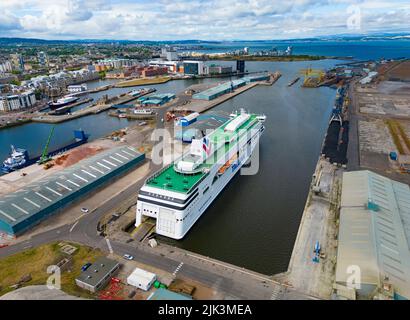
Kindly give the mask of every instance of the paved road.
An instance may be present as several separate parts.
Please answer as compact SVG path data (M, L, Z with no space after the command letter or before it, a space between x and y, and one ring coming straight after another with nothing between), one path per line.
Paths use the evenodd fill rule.
M139 189L145 181L138 181L125 190L103 204L99 208L80 218L77 222L66 225L38 234L23 242L7 247L0 249L0 258L8 256L12 254L55 241L70 241L98 248L107 253L109 250L106 239L97 234L97 227L98 223L102 217L117 207L121 203L137 195ZM270 299L273 291L277 292L277 285L237 271L233 271L228 268L222 271L220 268L213 268L211 263L202 265L197 264L189 259L185 259L183 265L178 271L178 277L185 277L204 284L220 292L222 291L224 296L228 296L233 298L250 299ZM172 274L178 267L183 262L160 254L148 247L144 247L140 244L131 243L129 244L112 241L110 241L111 246L114 253L121 256L126 253L133 255L137 261L145 264L154 266ZM158 166L153 166L151 162L150 174L159 169ZM281 289L279 297L276 293L274 298L278 298L283 294Z

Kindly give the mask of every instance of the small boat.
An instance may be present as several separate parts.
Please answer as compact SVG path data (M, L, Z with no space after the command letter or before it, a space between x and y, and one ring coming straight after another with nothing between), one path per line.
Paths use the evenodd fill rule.
M16 149L12 144L11 147L11 152L9 157L5 160L4 159L2 170L4 173L8 173L12 171L17 170L24 167L29 159L29 158L27 150L19 148Z
M132 96L133 97L140 95L143 91L143 89L137 89L139 90L134 90L128 93L128 95Z
M300 77L297 77L297 78L288 83L288 85L289 87L296 83L298 80L299 82Z

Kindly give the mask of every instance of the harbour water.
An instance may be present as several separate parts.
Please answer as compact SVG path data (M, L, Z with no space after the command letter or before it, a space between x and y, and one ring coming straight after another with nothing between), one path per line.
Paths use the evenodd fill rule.
M172 243L195 252L264 273L269 274L285 271L290 257L315 164L317 160L336 92L331 88L305 89L298 84L288 88L287 83L298 76L300 68L326 68L339 62L334 60L309 62L246 62L247 71L280 71L284 75L272 86L258 86L220 105L216 109L228 112L243 107L254 112L267 114L266 129L261 140L259 170L259 174L252 176L236 176L205 213L182 241ZM51 147L62 144L71 139L73 130L81 128L91 135L90 139L96 139L106 135L113 131L130 125L129 120L110 117L105 113L101 113L58 124L51 142ZM32 153L40 152L46 141L51 128L49 124L32 123L0 131L0 159L4 159L9 151L10 144L27 149ZM224 81L224 79L205 79L201 80L178 80L159 85L152 85L160 92L180 92L189 85L203 81ZM122 88L99 92L98 95L107 94L111 95L129 91L134 88ZM89 88L104 85L110 81L101 81L88 84ZM233 64L231 61L220 64Z
M213 43L204 45L204 50L199 50L200 52L209 53L232 51L248 47L251 52L266 50L271 50L274 46L279 50L284 50L289 46L293 46L293 54L298 55L313 55L337 57L352 57L359 60L379 59L383 58L388 59L394 58L409 57L410 53L410 40L406 39L400 40L373 40L361 41L353 40L345 41L341 40L335 41L334 40L322 41L313 40L281 41L248 42L246 41L231 42Z
M306 66L305 62L290 63L254 62L246 64L249 71L266 70L279 70L284 75L271 87L259 86L240 95L215 108L228 112L243 107L253 112L267 114L266 129L260 141L260 157L258 174L250 176L236 176L202 216L182 241L167 241L177 246L240 266L266 274L273 274L286 271L306 200L312 175L317 161L335 97L335 90L329 88L309 89L301 88L299 83L289 88L286 84L298 76L298 69ZM326 67L336 61L311 62L313 68Z

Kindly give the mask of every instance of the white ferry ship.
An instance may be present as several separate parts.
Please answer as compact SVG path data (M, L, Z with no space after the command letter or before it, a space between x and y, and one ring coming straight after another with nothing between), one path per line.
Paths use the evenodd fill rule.
M189 151L185 153L181 157L152 176L147 180L139 192L136 213L136 226L141 225L143 216L151 217L156 219L156 233L165 236L176 239L182 239L190 229L218 195L244 164L248 161L264 129L263 123L266 117L254 114L250 114L241 109L241 112L233 114L231 119L211 133L200 139L193 139Z

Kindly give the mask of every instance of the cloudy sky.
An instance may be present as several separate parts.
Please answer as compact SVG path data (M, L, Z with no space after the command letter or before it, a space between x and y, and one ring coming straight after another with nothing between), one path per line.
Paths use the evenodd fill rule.
M410 32L410 2L405 0L254 0L0 0L0 37L33 37L47 39L119 39L142 40L171 40L194 39L211 40L256 39L285 39L338 34L384 32Z

